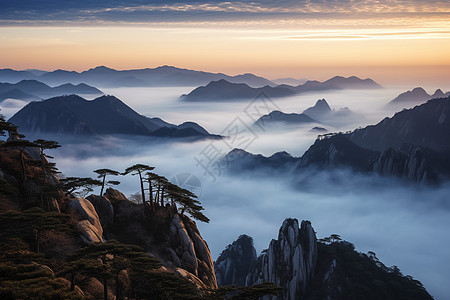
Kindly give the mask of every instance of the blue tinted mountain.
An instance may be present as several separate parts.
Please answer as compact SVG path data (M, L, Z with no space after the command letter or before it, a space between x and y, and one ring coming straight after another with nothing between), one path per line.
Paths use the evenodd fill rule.
M166 86L195 86L204 85L215 80L225 79L230 82L239 83L245 83L253 87L271 86L276 84L262 77L257 76L248 73L235 76L231 76L220 73L214 73L184 69L171 66L162 66L155 68L124 70L117 70L103 66L101 66L80 72L61 70L57 70L50 72L39 73L28 71L17 71L9 69L0 70L0 81L9 82L16 82L23 79L35 79L51 85L59 85L65 83L73 83L71 84L86 83L103 87L123 87Z
M337 76L324 82L314 81L310 81L298 86L292 86L284 84L273 87L269 86L265 86L261 88L251 88L250 86L243 84L238 84L225 80L214 81L204 86L198 87L186 95L182 95L180 99L188 101L206 101L229 100L252 100L263 91L268 96L274 98L292 96L299 93L314 91L324 91L329 90L357 88L363 89L378 88L382 87L370 79L363 80L354 76L348 78Z
M317 123L319 122L305 114L289 113L284 113L280 111L273 111L266 115L261 116L254 124L262 128L268 126L279 124L297 125L311 123Z
M219 101L249 100L256 98L259 94L264 93L269 97L275 98L282 97L291 96L296 93L289 88L265 86L260 88L253 88L246 84L242 83L234 83L221 79L223 80L213 81L204 86L198 87L186 95L182 95L179 99L186 101Z
M84 99L76 95L71 95L52 98L41 102L31 102L14 115L9 121L19 126L20 130L27 133L48 133L70 135L106 135L111 134L142 135L166 137L206 137L211 136L207 131L195 123L189 122L184 123L178 126L166 122L158 118L149 118L139 114L125 104L114 96L103 96L90 101Z
M94 87L81 83L77 85L69 84L68 83L55 87L51 87L39 81L35 80L23 80L19 82L14 84L8 83L0 83L0 100L11 98L25 100L51 97L70 94L103 94L101 91Z
M363 116L353 112L348 108L331 109L329 105L325 99L319 99L313 107L308 108L302 112L307 115L316 120L322 123L333 126L338 127L362 121L364 118Z
M438 98L446 97L450 96L450 92L445 93L440 89L436 90L433 95L428 94L422 87L417 87L412 90L404 92L399 95L394 99L388 103L389 106L400 107L400 106L407 107L413 106L415 105L422 104L431 99Z

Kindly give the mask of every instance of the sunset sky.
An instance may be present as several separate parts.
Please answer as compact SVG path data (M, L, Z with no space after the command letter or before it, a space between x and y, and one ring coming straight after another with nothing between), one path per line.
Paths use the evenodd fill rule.
M385 83L450 82L450 1L387 0L367 1L345 0L265 1L205 1L18 1L3 1L0 13L0 68L28 69L33 68L48 70L61 69L81 71L100 65L121 69L155 67L161 65L172 65L185 68L233 74L250 72L273 79L279 77L322 79L335 75L354 75L374 78Z

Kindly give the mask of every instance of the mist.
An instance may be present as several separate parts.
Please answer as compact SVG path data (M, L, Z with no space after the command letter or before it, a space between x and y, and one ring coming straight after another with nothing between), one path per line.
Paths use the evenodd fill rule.
M310 169L295 174L287 173L243 173L238 176L229 174L224 169L213 173L202 168L197 160L208 146L213 145L224 155L231 149L229 140L201 140L165 139L141 136L117 136L74 139L70 138L48 137L40 135L27 138L51 138L60 141L63 148L47 151L53 156L59 170L66 176L94 177L93 169L108 168L120 171L136 163L152 165L157 173L171 179L182 173L193 174L201 183L200 201L205 208L205 213L212 221L208 224L197 222L200 232L209 245L214 261L226 246L242 234L253 236L257 253L268 247L270 240L277 237L279 228L286 217L310 220L320 239L336 232L346 240L355 244L357 250L363 252L374 251L379 259L388 266L397 265L404 274L408 274L421 281L429 292L438 299L446 297L450 292L447 280L450 276L450 258L448 232L450 225L450 184L437 187L419 186L395 179L356 174L348 170L337 170L322 172ZM311 133L310 129L317 124L310 124L303 126L277 126L273 128L258 128L253 126L253 120L244 112L249 102L187 103L178 100L179 95L188 92L190 88L125 88L105 90L106 94L113 94L140 113L150 117L157 116L169 122L177 124L187 121L195 121L212 133L219 134L226 132L226 128L238 118L252 129L251 142L243 145L246 151L267 155L286 150L295 156L301 156L316 139L317 133ZM332 131L343 131L375 123L394 113L385 109L385 105L403 90L387 90L370 91L344 91L306 94L282 99L274 99L273 103L282 111L300 113L324 97L333 109L347 107L365 117L358 124L350 123L342 127L323 126ZM138 179L132 175L107 178L122 181L117 188L127 196L139 191Z

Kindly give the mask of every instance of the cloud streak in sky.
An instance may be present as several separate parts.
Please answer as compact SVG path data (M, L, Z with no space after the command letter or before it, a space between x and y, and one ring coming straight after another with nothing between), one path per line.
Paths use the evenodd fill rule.
M448 16L450 12L450 5L448 1L388 0L371 1L341 0L272 1L261 0L248 2L240 1L141 1L131 0L133 1L10 1L4 5L0 14L0 25L37 25L88 24L105 25L119 22L124 24L186 22L209 22L255 20L261 21L268 20L290 20L298 18L317 18L321 19L336 18L354 18L363 15L377 17L392 15L428 15L432 16L441 15Z

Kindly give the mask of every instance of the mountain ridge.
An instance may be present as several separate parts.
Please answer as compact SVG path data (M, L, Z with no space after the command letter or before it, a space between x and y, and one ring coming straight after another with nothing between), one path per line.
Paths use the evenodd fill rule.
M151 136L168 137L217 137L210 134L198 124L186 122L179 126L168 123L158 118L149 118L139 114L117 98L113 96L102 96L92 100L88 100L76 95L71 95L51 98L40 102L31 102L8 120L18 126L23 131L29 133L51 133L69 135L103 135L118 134ZM166 131L161 131L164 127Z

